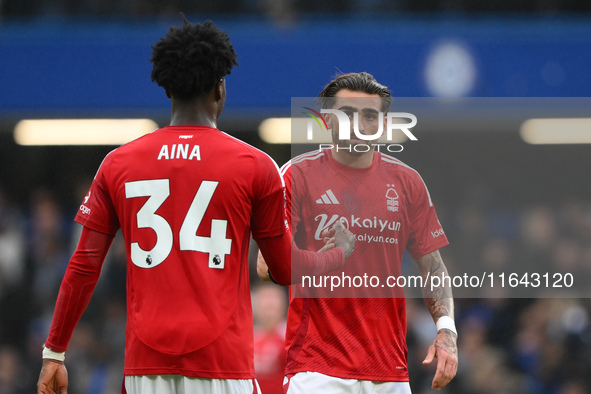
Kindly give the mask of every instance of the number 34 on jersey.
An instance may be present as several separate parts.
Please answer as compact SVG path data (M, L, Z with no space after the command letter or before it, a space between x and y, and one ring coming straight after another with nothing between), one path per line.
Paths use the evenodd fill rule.
M169 179L157 179L129 182L125 184L125 192L126 198L149 197L137 213L137 222L138 228L150 228L156 233L156 242L152 250L143 250L137 242L131 243L131 260L137 266L143 268L152 268L162 263L172 251L174 236L172 228L166 218L156 213L159 208L170 195L170 188ZM184 251L192 251L208 253L209 268L223 269L225 265L225 256L230 254L232 242L226 235L228 220L213 219L211 225L211 233L209 237L195 235L201 223L219 182L215 181L203 181L197 191L184 219L178 235L180 249Z

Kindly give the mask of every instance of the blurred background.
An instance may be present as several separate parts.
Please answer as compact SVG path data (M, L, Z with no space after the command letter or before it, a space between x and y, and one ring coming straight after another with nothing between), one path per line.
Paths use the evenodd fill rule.
M103 157L120 143L86 140L77 145L47 145L47 141L22 139L15 131L27 124L21 120L58 119L150 119L152 128L167 125L170 108L164 92L150 81L150 46L166 33L170 25L180 25L179 11L185 12L192 23L211 19L230 34L240 64L227 79L228 99L220 128L268 152L280 165L290 159L291 147L259 135L259 124L269 117L290 117L290 98L315 96L338 72L369 71L398 97L586 97L591 90L591 2L580 0L340 0L220 0L214 1L94 0L0 0L0 393L33 393L41 363L41 348L47 334L59 285L80 230L72 221ZM476 264L488 267L514 268L523 262L581 277L591 272L591 154L588 125L575 139L550 143L526 142L519 124L492 122L499 109L492 107L471 117L470 121L439 129L436 124L419 134L419 143L409 144L396 156L419 171L428 186L451 245L441 251L451 273ZM453 393L543 393L572 394L591 393L591 301L585 298L512 299L496 297L456 300L456 319L460 334L460 365L457 377L444 392ZM125 323L125 249L121 239L115 240L94 296L75 332L67 354L71 393L118 393L121 389ZM282 335L286 309L286 291L260 284L252 270L257 375L268 393L281 392ZM434 369L420 366L436 330L421 299L408 300L410 382L414 393L429 393ZM54 141L59 137L44 123L41 134ZM91 134L92 122L77 127L77 135ZM568 135L568 128L556 128L554 136Z

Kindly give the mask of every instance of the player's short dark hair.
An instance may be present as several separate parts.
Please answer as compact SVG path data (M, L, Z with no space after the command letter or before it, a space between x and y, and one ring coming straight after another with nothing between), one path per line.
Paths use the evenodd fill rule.
M237 56L231 43L228 34L218 28L209 20L202 24L192 24L183 16L183 24L181 28L171 27L166 36L152 46L152 56L150 60L153 64L151 76L152 80L165 89L175 98L184 99L189 99L203 96L212 90L217 82L230 73L233 66L238 64L236 60Z
M330 83L326 85L322 92L318 95L322 108L331 108L335 101L334 97L339 91L345 89L355 92L359 92L369 94L378 94L382 98L382 111L387 112L391 106L392 100L389 88L381 84L370 74L365 71L360 73L350 73L337 75Z

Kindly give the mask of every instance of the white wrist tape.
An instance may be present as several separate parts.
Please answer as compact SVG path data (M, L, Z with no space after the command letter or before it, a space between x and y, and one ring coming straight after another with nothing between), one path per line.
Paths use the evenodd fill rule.
M454 319L448 316L443 316L438 319L436 324L437 330L438 331L444 329L448 329L457 335L457 332Z
M65 352L56 352L44 346L42 356L43 359L51 359L61 361L63 362L65 359Z

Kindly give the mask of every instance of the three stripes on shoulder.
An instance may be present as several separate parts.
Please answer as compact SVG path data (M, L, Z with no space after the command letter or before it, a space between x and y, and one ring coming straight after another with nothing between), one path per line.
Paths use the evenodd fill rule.
M322 194L320 199L316 200L317 205L318 204L330 204L328 205L335 204L340 204L336 197L332 191L333 190L327 189L326 193Z

